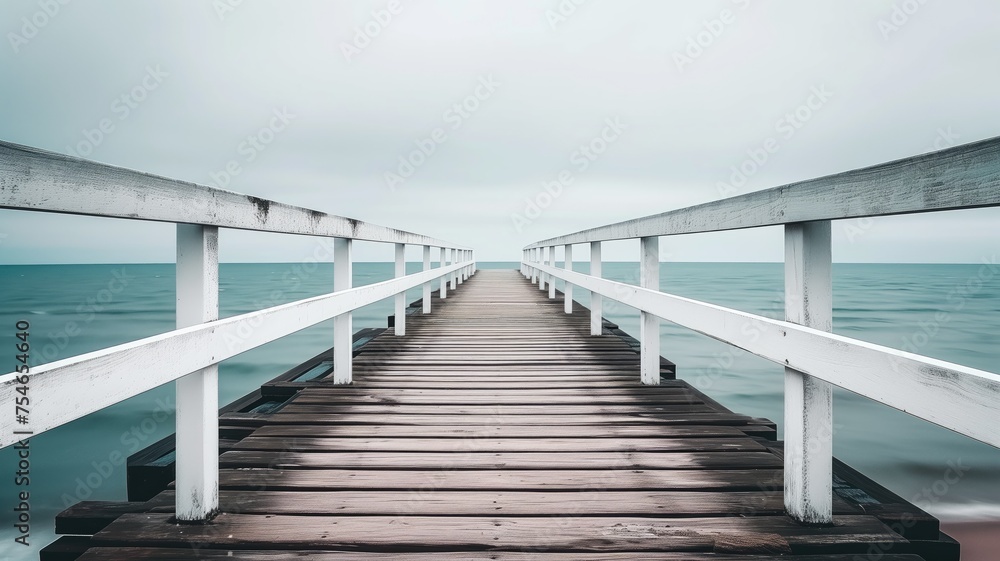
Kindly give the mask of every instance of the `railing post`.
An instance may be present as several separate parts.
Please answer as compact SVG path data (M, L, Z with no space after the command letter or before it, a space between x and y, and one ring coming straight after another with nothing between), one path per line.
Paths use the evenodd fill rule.
M529 261L532 265L530 267L530 271L532 284L536 284L539 282L539 278L538 271L534 264L537 260L537 254L538 248L533 248L535 249L530 250Z
M465 278L467 272L466 267L462 267L456 272L457 282L459 285L464 283ZM465 250L458 250L458 262L463 263L467 260Z
M191 522L207 521L217 512L219 504L218 367L214 365L200 371L189 374L176 381L176 488L175 511L177 520ZM176 290L176 316L177 328L184 328L218 319L218 227L177 223Z
M556 295L556 287L555 280L556 280L554 276L550 276L549 278L548 291L549 289L548 295L549 299L555 299ZM555 252L556 254L556 247L552 245L549 249L549 266L554 268L556 263Z
M352 313L347 312L334 318L334 384L352 384L353 340ZM345 238L334 238L334 291L343 291L352 288L352 268L352 240Z
M573 308L573 285L566 280L564 290L564 312L568 314L572 314ZM564 246L564 268L569 271L572 271L573 267L573 252L571 243Z
M405 291L395 295L395 303L394 334L397 336L405 336L406 330L406 296ZM406 276L405 261L405 252L406 244L402 243L395 243L395 265L394 276L398 278Z
M832 510L832 387L829 383L786 367L785 372L784 415L785 420L784 441L784 504L789 515L801 523L828 524L833 523ZM786 321L825 331L832 331L832 258L830 221L785 224L785 295Z
M658 317L646 312L641 312L640 331L640 367L642 383L648 385L658 385L660 381L660 321ZM641 237L640 274L640 284L642 288L659 291L659 237Z
M539 286L539 290L544 291L546 290L546 285L547 275L544 271L539 271L539 280L538 284ZM546 253L548 248L544 247L540 247L538 250L538 262L544 264L546 261Z
M603 326L602 295L592 292L590 305L591 313L591 336L600 336L603 332ZM601 278L602 274L602 260L601 241L590 242L591 263L590 264L590 275L596 277Z
M427 314L431 313L432 287L430 282L423 284L422 291L422 313ZM423 248L423 271L427 271L431 269L431 246L424 245Z
M447 298L447 275L440 276L440 284L439 295L442 300ZM447 260L448 250L441 246L439 254L439 264L440 268L444 268L447 264Z
M449 274L450 278L450 287L452 291L457 290L457 278L458 274L457 271ZM453 248L451 251L451 264L458 264L458 250Z

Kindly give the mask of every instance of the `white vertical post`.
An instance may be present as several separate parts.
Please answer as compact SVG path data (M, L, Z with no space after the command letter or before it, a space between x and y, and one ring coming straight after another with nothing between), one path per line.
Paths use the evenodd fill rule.
M568 314L572 314L573 308L573 285L566 281L564 289L564 312ZM572 271L573 265L573 252L571 243L564 246L564 268L567 270Z
M660 381L660 321L658 317L646 312L641 312L640 331L640 367L642 383L648 385L658 385ZM640 285L644 288L659 291L659 237L641 237L640 274Z
M353 341L352 312L347 312L334 318L334 384L352 384ZM334 238L334 291L343 291L352 288L352 240L344 238Z
M466 276L467 271L464 266L457 271L456 275L458 284L463 284ZM459 263L465 263L467 259L465 250L458 250Z
M545 272L539 271L539 276L538 283L540 291L545 291L546 287L546 283L547 275ZM546 261L546 252L548 248L542 247L538 249L538 262L544 264Z
M447 276L440 276L440 288L439 293L442 300L447 298ZM441 246L439 254L439 264L441 268L445 267L447 263L447 254L448 250Z
M457 289L457 279L458 273L453 271L450 275L450 287L453 291ZM451 249L451 263L454 264L458 263L458 249Z
M533 248L535 249L530 250L529 256L529 260L532 264L531 269L531 280L534 285L539 282L538 270L534 267L534 263L537 262L537 254L538 248Z
M786 367L784 405L785 430L784 469L784 503L789 516L801 522L819 524L832 524L832 436L833 431L832 386L828 383ZM824 331L832 331L832 257L830 221L785 224L785 303L787 321Z
M548 287L549 291L548 296L550 299L554 299L556 295L556 287L555 280L556 280L554 276L549 276L549 282ZM556 263L555 252L556 254L556 246L551 246L548 253L549 257L549 266L554 268Z
M603 324L602 295L592 292L590 305L591 313L591 336L600 336L603 332ZM601 241L590 242L591 258L590 275L599 278L602 276L602 268Z
M406 293L404 291L395 295L395 303L394 334L397 336L405 336L406 330L405 320L406 302ZM399 278L406 275L405 264L405 250L406 244L402 243L395 243L395 277Z
M176 383L176 492L175 507L177 519L181 521L207 521L217 512L219 504L218 487L219 453L218 432L218 366L213 365L178 379ZM209 226L177 224L176 287L176 316L177 328L184 328L218 319L218 227Z
M430 282L423 284L422 291L422 313L427 314L431 313L432 287ZM431 247L425 245L423 248L423 271L427 271L431 269Z

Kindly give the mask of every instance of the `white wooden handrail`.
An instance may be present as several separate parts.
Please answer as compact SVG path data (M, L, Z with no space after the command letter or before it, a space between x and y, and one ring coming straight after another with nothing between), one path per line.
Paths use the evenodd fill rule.
M1000 206L1000 137L884 164L547 239L524 247L521 267L523 275L542 286L558 279L570 284L592 291L591 334L600 335L602 297L621 302L641 311L641 380L647 384L659 384L659 330L653 318L658 317L689 328L785 366L785 506L791 517L806 523L832 523L832 386L836 385L999 448L1000 436L994 429L1000 421L1000 375L832 334L831 220ZM776 225L785 225L785 322L659 292L658 236L720 231ZM602 241L640 239L640 287L600 278ZM590 243L592 275L572 272L572 244ZM555 268L555 247L564 245L564 268Z
M216 227L291 234L331 237L367 241L468 249L464 246L430 237L233 192L0 141L0 208L178 223L199 224Z
M65 359L32 368L30 376L32 392L40 398L33 402L31 428L36 435L247 351L322 322L425 284L440 277L450 275L466 266L465 262L347 290L327 294L219 320L203 323ZM17 442L13 416L0 416L0 448ZM16 373L0 375L0 402L14 402ZM98 385L96 392L81 392L83 387L93 387L96 381Z
M594 228L533 243L525 249L614 240L720 231L803 222L883 216L985 207L1000 205L1000 137L892 162L745 194L686 208Z
M473 250L433 238L254 197L8 143L0 142L0 208L177 223L177 330L33 368L29 373L0 375L0 401L14 403L18 386L30 386L33 397L29 426L15 425L13 417L0 418L0 447L11 445L29 434L36 435L171 381L177 381L176 486L176 519L201 523L213 516L218 507L218 404L217 363L330 318L334 319L334 383L345 384L352 382L352 311L387 298L396 297L395 335L405 335L405 290L423 286L423 313L431 313L431 282L440 278L443 299L447 280L454 286L476 272ZM218 316L219 227L334 238L334 288L336 292L221 320ZM352 289L352 245L354 240L395 243L395 279ZM405 249L407 244L423 247L423 271L405 275ZM442 262L439 268L430 269L430 247L440 247ZM448 251L452 256L450 266L443 262Z

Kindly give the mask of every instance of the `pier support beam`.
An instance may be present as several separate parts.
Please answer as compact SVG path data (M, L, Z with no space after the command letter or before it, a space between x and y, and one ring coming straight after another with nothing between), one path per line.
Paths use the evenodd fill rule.
M546 290L546 282L547 276L545 272L539 271L538 275L539 277L538 283L539 287L539 290L544 291ZM546 263L546 252L549 248L541 247L542 248L537 248L538 252L537 261L540 263Z
M603 299L601 295L591 291L591 298L590 307L591 313L590 332L592 336L600 336L603 332ZM590 242L590 275L600 278L602 275L602 250L601 242Z
M548 297L551 299L555 299L556 295L555 277L550 275L548 286ZM556 247L552 245L549 249L549 266L554 268L556 264Z
M797 521L815 524L832 524L832 387L829 383L786 367L785 375L784 414L785 421L784 440L784 502L788 514ZM830 221L819 221L785 225L785 293L786 321L825 331L832 331L832 258Z
M352 312L347 312L334 318L334 384L352 384L353 341ZM352 260L352 239L334 238L334 291L342 291L352 288L352 277L353 273Z
M430 282L423 284L422 291L422 313L427 314L431 313L432 287ZM423 246L423 253L422 257L423 265L423 271L429 271L431 268L431 246Z
M405 291L395 295L395 303L394 334L397 336L405 336L406 332L406 310L407 304ZM396 278L406 276L405 263L405 252L406 244L396 243L394 252L395 262L394 272Z
M447 298L448 282L447 275L440 276L440 282L439 293L442 300ZM439 254L439 264L440 268L444 268L447 263L447 249L441 246Z
M647 385L658 385L660 381L660 321L658 317L646 312L641 312L640 325L640 347L641 351L640 362L641 382ZM644 288L659 291L659 238L654 236L640 238L640 285Z
M573 308L573 285L566 281L564 289L564 312L568 314L572 314ZM572 271L573 267L573 249L571 244L566 244L564 247L564 268L567 270Z
M178 379L176 383L176 516L179 521L196 522L209 520L217 512L219 504L218 399L218 366L214 365ZM219 316L218 227L209 226L177 224L176 287L176 320L178 329L216 320Z
M452 291L457 290L457 282L458 272L456 271L449 274L450 278L450 287ZM458 264L458 250L453 248L451 251L451 264Z

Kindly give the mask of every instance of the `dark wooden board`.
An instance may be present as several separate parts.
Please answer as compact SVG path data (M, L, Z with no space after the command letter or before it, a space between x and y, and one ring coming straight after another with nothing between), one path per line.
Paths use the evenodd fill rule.
M209 548L271 548L379 551L478 550L599 552L604 551L655 551L777 554L831 549L846 553L862 553L872 544L906 544L905 540L871 516L840 516L832 527L812 527L799 525L784 516L661 519L626 517L450 517L445 524L440 517L344 517L271 515L267 516L222 513L209 525L179 525L172 522L169 514L126 514L93 537L93 544L139 544L151 546L201 546Z

